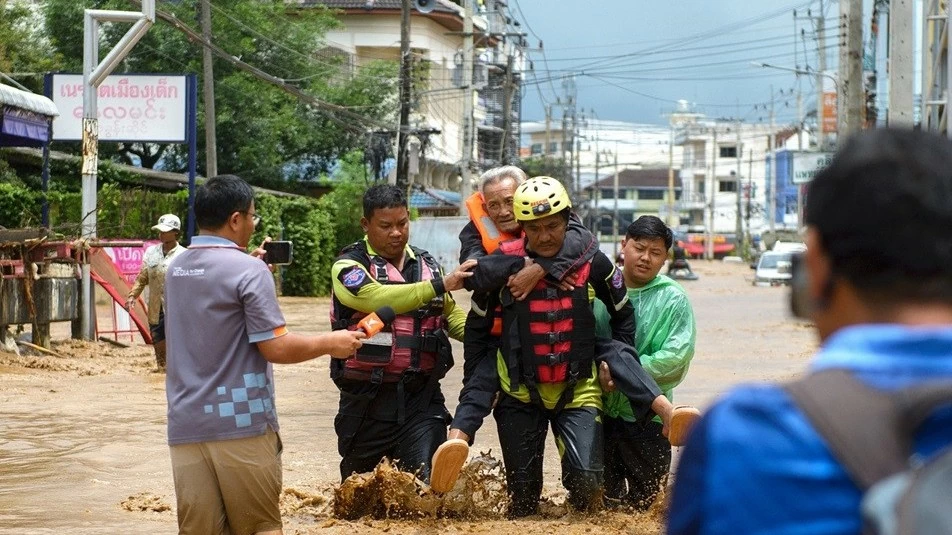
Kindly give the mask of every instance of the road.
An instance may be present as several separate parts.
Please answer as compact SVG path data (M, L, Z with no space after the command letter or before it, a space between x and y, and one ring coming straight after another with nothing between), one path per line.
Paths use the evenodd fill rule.
M111 533L144 534L175 533L174 496L165 431L164 375L151 372L152 348L139 345L126 349L104 344L58 339L53 348L64 357L0 355L0 415L0 533ZM547 444L545 495L552 506L543 517L515 522L501 519L474 521L428 519L413 521L373 520L346 522L330 518L328 503L337 480L339 458L333 428L338 393L328 377L327 362L323 359L299 365L275 366L277 405L282 428L285 496L282 502L287 533L503 533L527 530L569 533L658 533L664 527L658 517L610 513L593 516L565 515L553 442ZM678 403L691 403L703 407L736 383L791 378L803 370L817 344L808 325L791 319L786 309L787 289L751 287L752 271L744 264L693 262L701 280L684 283L696 313L699 332L696 355L686 382L674 393ZM318 332L328 329L328 299L281 298L290 329L299 332ZM488 421L477 437L476 449L499 451L494 422ZM462 372L458 365L443 382L452 412ZM469 306L466 294L456 292L462 306ZM461 344L455 343L457 361L461 360Z

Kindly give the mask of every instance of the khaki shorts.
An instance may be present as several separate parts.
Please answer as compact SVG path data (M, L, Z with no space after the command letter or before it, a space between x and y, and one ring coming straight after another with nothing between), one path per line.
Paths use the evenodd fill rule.
M267 433L256 437L175 445L170 447L177 506L179 534L217 534L248 535L262 531L282 529L279 500L282 489L281 441L279 435L269 428Z

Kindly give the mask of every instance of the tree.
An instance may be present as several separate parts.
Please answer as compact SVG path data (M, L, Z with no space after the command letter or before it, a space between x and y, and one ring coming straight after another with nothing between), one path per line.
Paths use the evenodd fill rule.
M350 75L347 56L327 53L322 40L327 31L340 23L324 8L300 8L279 0L217 0L212 4L213 41L231 55L325 101L350 108L368 121L332 117L303 103L276 86L262 81L222 60L215 60L216 113L219 172L238 174L255 184L283 189L287 180L312 180L327 172L344 153L364 147L374 124L392 123L396 108L396 64L380 62L362 68ZM118 70L122 72L201 72L201 50L178 30L159 20L133 49ZM79 72L82 65L82 11L86 8L131 10L129 2L121 0L48 0L44 5L46 27L53 46L63 55L63 69ZM187 164L187 147L179 145L121 144L113 151L104 146L102 151L124 161L140 159L144 166L160 165L167 170L184 171ZM197 30L198 0L183 0L177 3L161 2L156 8L168 11ZM101 49L108 50L127 30L127 25L106 24ZM198 136L199 151L204 152L204 136ZM200 172L206 158L198 157ZM200 98L199 115L205 112Z
M16 81L34 92L41 93L43 88L42 77L32 74L48 71L56 67L59 61L41 30L42 26L39 22L39 14L35 13L31 4L13 0L0 2L0 73L32 73L24 76L15 74ZM9 81L3 80L6 85Z

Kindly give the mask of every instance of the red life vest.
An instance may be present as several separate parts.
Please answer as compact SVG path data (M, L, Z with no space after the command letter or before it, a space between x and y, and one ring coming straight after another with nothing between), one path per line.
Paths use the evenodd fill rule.
M595 322L588 296L587 283L591 268L591 260L581 265L576 272L576 288L572 291L565 291L542 279L523 301L514 301L506 307L515 316L506 323L511 326L513 321L519 322L517 331L510 330L502 345L510 372L511 387L516 388L520 379L525 381L532 391L533 383L552 383L575 382L581 373L588 373L594 356ZM500 248L505 254L525 256L525 240L514 240L501 244Z
M439 358L440 340L433 334L446 326L442 315L444 300L441 295L430 301L426 306L411 312L397 315L391 324L375 336L365 340L355 356L343 361L336 360L332 362L332 377L377 382L398 382L405 371L428 373L435 368ZM356 250L363 249L364 259L370 258L368 272L380 284L398 284L417 281L407 281L396 267L381 257L368 255L365 248L355 246ZM368 314L349 309L333 296L331 312L331 325L334 330L346 329L355 330L358 322ZM423 251L413 248L419 263L419 281L431 280L440 278L439 267L435 260Z

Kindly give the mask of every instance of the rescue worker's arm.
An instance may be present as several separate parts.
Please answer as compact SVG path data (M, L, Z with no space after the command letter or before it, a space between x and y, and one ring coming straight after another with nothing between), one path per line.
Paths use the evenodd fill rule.
M608 257L599 251L595 256L592 262L591 273L589 279L596 297L604 303L608 312L612 339L634 346L635 320L633 307L629 300L622 273Z
M444 298L444 303L443 316L447 323L447 330L450 337L461 342L464 340L464 329L466 321L466 313L455 302L451 294L447 292Z
M462 263L470 259L477 259L486 256L487 253L483 246L481 236L475 224L471 220L461 231L459 235L460 247L460 254L459 261Z
M510 275L515 274L527 264L524 257L505 255L498 251L479 259L477 264L472 271L472 276L464 281L464 286L467 290L476 291L490 291L499 289L506 285Z
M576 270L579 266L593 257L598 248L598 243L595 237L581 222L574 213L570 216L562 247L556 256L549 258L540 257L533 259L545 269L546 273L558 281L562 281L568 274Z
M696 337L696 327L693 312L686 295L678 294L665 304L667 313L659 320L666 325L668 335L659 350L652 353L642 353L639 358L642 366L656 381L663 390L668 391L674 388L684 379L694 354Z
M366 268L357 261L345 258L337 261L332 267L332 282L334 294L343 305L360 312L370 313L384 306L391 306L397 314L407 313L423 306L437 296L462 287L462 280L468 275L467 271L471 264L463 264L449 275L442 279L403 284L381 284L371 277Z

